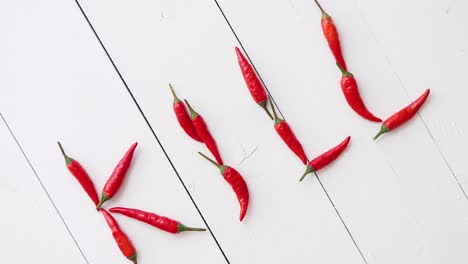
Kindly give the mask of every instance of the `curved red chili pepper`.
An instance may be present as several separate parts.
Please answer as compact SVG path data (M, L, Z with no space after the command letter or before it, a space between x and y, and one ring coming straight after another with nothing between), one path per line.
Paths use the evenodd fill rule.
M137 220L144 222L157 228L164 231L175 234L186 231L207 231L203 228L196 228L188 227L179 222L169 218L152 213L136 209L119 207L115 207L108 210L113 213L118 213Z
M276 113L274 104L272 103L270 98L270 102L274 116L275 123L274 127L277 133L287 145L291 151L297 155L303 163L305 166L307 163L307 157L302 146L302 145L297 138L292 130L292 129L286 121L278 117Z
M351 138L349 135L348 137L339 144L331 149L315 158L311 161L308 164L305 172L300 179L301 182L304 179L307 174L315 172L323 168L338 158L339 155L345 150L349 143Z
M405 123L414 116L425 102L428 97L430 93L430 89L427 89L420 97L410 104L384 121L382 125L381 124L381 129L378 133L374 138L374 140L376 139L381 135L390 131L396 128Z
M239 65L243 76L251 95L257 104L262 107L271 119L273 118L268 110L268 98L267 94L263 85L259 79L255 71L249 62L244 56L238 47L234 47L237 55Z
M360 95L357 83L353 75L342 67L341 65L337 63L337 67L338 66L342 72L341 87L347 101L350 107L358 114L362 117L370 121L377 122L381 122L382 120L371 113L366 107Z
M117 222L105 209L101 209L101 211L107 223L111 230L113 236L119 248L125 257L126 257L130 260L135 264L137 264L137 256L136 251L134 247L126 234L122 231Z
M218 163L222 165L223 161L219 152L216 142L209 131L207 125L202 116L197 113L191 106L186 99L185 102L189 109L190 113L190 117L197 133L205 144L209 150L213 155Z
M116 194L120 187L124 179L129 168L136 148L138 144L137 142L134 142L117 165L106 183L102 191L101 199L99 203L96 208L99 210L104 203L110 199Z
M94 203L96 205L98 204L99 200L96 190L93 183L88 174L79 162L68 156L66 154L60 142L57 142L60 149L62 153L66 163L66 165L71 174L76 178L82 187Z
M321 11L322 14L321 23L322 30L331 51L335 59L339 64L343 66L344 69L347 69L345 61L342 54L341 46L339 36L336 27L332 18L326 13L317 0L314 0L317 5Z
M236 195L240 206L240 215L239 220L242 221L246 215L249 203L249 193L247 185L245 181L241 175L233 168L229 166L221 165L211 159L202 153L198 152L200 155L219 168L221 173L226 181L228 182Z
M175 113L178 121L180 125L186 133L189 136L193 139L199 142L203 142L200 138L196 132L189 115L184 104L177 96L171 84L169 84L169 86L174 98L173 107Z

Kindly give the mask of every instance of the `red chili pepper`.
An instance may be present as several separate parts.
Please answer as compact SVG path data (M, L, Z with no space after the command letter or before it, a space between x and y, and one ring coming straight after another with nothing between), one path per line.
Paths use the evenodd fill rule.
M104 203L110 199L116 194L120 187L124 179L129 168L136 148L138 143L136 141L129 149L117 165L106 183L102 191L101 199L97 207L98 211Z
M105 209L101 209L101 211L107 223L111 230L113 237L124 256L126 257L130 260L135 264L137 264L137 256L136 251L134 247L126 234L122 231L117 222Z
M199 142L203 142L200 138L196 132L189 115L184 104L177 96L171 84L169 84L169 86L174 98L173 107L175 113L178 121L180 125L186 133L189 136L193 139Z
M202 153L198 152L200 155L219 168L221 173L226 181L229 183L237 197L238 201L240 205L240 221L242 221L246 215L249 203L249 191L247 185L245 181L238 171L233 168L229 166L221 165L217 163Z
M330 49L335 59L339 64L343 66L344 69L347 69L345 61L342 54L341 46L339 36L334 22L330 16L326 13L317 0L314 0L317 5L321 11L322 15L321 22L323 33L328 43Z
M257 104L262 107L271 119L273 119L268 109L268 98L267 94L263 85L259 79L255 71L249 62L244 56L238 47L235 47L236 55L237 53L238 62L242 72L243 76L251 95Z
M179 222L166 217L136 209L119 207L114 207L109 210L110 212L115 213L122 214L126 216L146 223L164 231L175 234L186 231L207 231L203 228L196 228L188 227Z
M192 121L194 127L197 133L205 144L209 150L213 155L218 163L222 165L223 161L220 154L219 153L218 148L216 142L209 131L207 125L202 116L197 113L191 106L186 99L185 102L189 109L190 113L190 117Z
M378 133L374 138L374 140L376 139L381 135L395 129L406 122L414 116L425 102L428 97L430 93L430 89L427 89L420 97L410 104L384 121L382 125L381 124L381 129Z
M277 133L287 145L291 151L297 155L300 158L304 165L308 164L307 163L307 157L301 144L293 132L292 129L286 121L278 117L276 113L275 108L270 98L270 104L272 105L272 109L274 116L275 123L274 127Z
M96 190L92 181L87 173L80 163L72 158L66 155L66 154L60 142L57 142L60 149L62 153L66 163L66 165L71 174L76 178L82 187L94 203L96 205L98 204L99 200Z
M342 67L337 62L337 66L338 66L342 72L341 87L347 101L350 107L358 114L362 117L370 121L377 122L381 122L382 120L371 113L366 107L360 95L357 83L353 75Z
M338 158L338 157L346 148L351 139L349 135L347 138L338 145L324 153L320 155L308 163L306 170L302 177L301 176L300 181L304 179L306 175L310 173L314 173L319 170L323 168Z

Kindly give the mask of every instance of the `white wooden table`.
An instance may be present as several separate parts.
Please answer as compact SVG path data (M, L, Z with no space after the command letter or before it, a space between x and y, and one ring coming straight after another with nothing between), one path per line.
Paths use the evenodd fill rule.
M419 96L427 88L431 88L431 97L414 120L374 143L371 139L380 127L358 117L346 104L338 86L340 75L323 38L320 26L320 14L312 0L204 0L200 1L160 0L129 1L125 0L14 0L0 3L0 114L1 205L0 232L1 263L129 263L120 254L103 219L90 204L89 200L65 168L55 141L61 140L69 154L85 165L99 192L116 163L132 142L140 142L131 170L122 190L107 206L137 207L179 219L188 225L209 227L210 232L174 236L120 216L115 216L137 247L140 263L348 263L451 263L468 263L468 150L468 91L466 81L468 70L468 2L463 0L441 0L423 1L323 0L322 5L334 18L339 29L348 66L358 78L366 105L380 117L386 117ZM347 135L352 135L351 145L340 160L319 173L319 179L309 176L302 184L297 181L304 168L278 138L265 114L252 101L239 71L234 50L235 45L243 46L279 107L312 157L335 145ZM173 84L180 97L187 98L208 122L226 162L234 166L245 176L251 191L251 204L245 223L238 223L238 204L216 169L195 153L206 149L188 138L179 127L172 112L168 82Z

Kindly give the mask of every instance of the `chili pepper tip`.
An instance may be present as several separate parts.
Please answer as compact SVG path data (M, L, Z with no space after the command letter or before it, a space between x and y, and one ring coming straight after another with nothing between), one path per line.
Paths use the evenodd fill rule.
M184 225L179 222L178 225L178 229L177 231L178 233L186 231L206 231L206 229L204 228L198 228L188 227Z
M99 211L100 211L101 208L104 203L110 199L111 198L107 196L107 195L103 193L99 202L97 206L96 205L96 210Z
M135 254L127 258L130 260L135 264L137 264L137 255Z
M337 67L339 68L342 73L343 76L352 76L354 75L345 69L343 67L339 62L336 62Z
M211 159L204 154L200 152L197 153L200 155L210 162L216 166L221 169L221 165L219 164L215 161Z
M262 107L270 118L272 121L273 119L273 117L268 109L268 100L265 100L257 104L260 105Z
M306 170L302 176L299 181L301 182L305 177L308 174L312 172L316 175L317 175L314 169L309 165L308 164Z
M278 116L275 110L275 105L273 103L271 95L269 95L269 99L272 110L274 116L274 120L275 124L276 125L282 122L283 120L280 118Z
M184 101L185 103L189 109L190 113L190 117L192 120L199 115L191 106L189 103L185 98Z
M373 139L374 140L375 140L381 135L390 131L390 130L386 125L382 124L381 127L380 131L377 134Z
M171 84L172 83L169 83L169 87L174 98L174 103L176 103L180 101L180 100L177 96Z

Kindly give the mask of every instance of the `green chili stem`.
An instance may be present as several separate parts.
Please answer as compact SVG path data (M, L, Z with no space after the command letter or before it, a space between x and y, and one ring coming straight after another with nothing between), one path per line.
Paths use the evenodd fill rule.
M280 118L278 116L275 110L275 105L273 104L271 96L269 94L269 98L270 104L271 105L274 117L275 125L276 125L282 122L283 120Z
M176 103L180 101L180 100L177 96L171 84L172 83L169 83L169 87L174 97L174 103Z
M215 161L208 157L204 154L200 152L197 153L200 155L210 162L216 166L220 169L221 169L221 165L220 165Z

